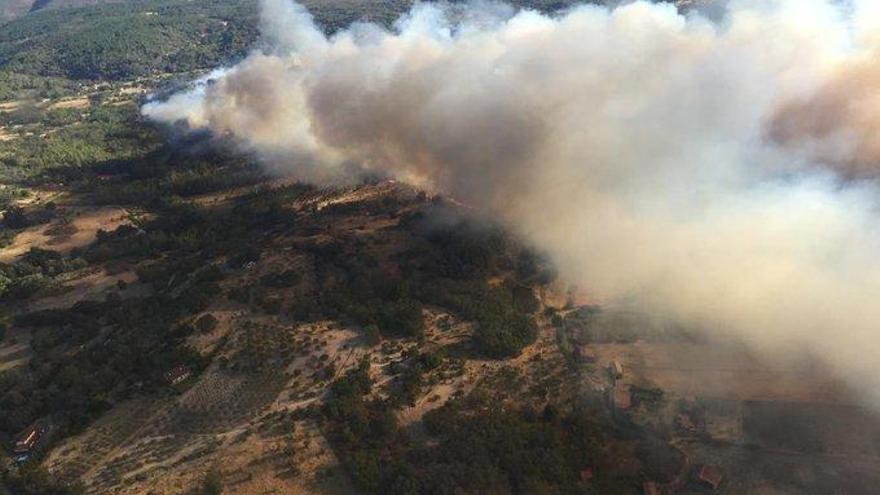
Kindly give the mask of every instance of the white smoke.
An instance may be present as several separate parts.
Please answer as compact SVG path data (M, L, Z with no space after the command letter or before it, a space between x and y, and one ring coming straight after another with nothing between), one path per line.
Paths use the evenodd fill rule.
M389 30L360 23L330 37L323 35L303 8L286 0L263 0L263 28L271 49L257 51L198 92L147 105L144 114L163 121L186 120L192 126L234 136L242 143L295 168L304 161L329 172L353 162L456 197L484 209L550 252L567 276L609 303L625 301L688 324L739 337L759 350L815 354L841 374L868 388L868 395L880 404L880 365L875 356L880 344L880 222L875 174L880 154L880 74L873 62L880 51L880 23L875 1L834 2L830 0L730 0L719 20L680 14L674 6L640 1L614 8L582 5L556 17L490 3L459 5L418 4Z

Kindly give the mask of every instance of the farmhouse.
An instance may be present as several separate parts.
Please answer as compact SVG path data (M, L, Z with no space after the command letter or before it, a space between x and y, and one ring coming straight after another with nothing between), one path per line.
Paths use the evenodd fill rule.
M165 376L166 382L171 385L175 385L184 381L191 376L191 371L188 366L182 365L178 365L166 372Z
M49 425L43 422L37 421L25 430L17 437L13 450L13 457L18 462L26 462L32 455L38 446L40 442L49 431Z

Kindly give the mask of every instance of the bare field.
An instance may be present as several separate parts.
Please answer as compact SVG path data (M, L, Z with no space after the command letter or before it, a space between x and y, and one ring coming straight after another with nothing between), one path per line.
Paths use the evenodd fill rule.
M86 97L80 97L74 98L66 99L54 102L49 105L48 109L52 110L59 109L75 108L82 109L88 108L90 105L90 100Z
M13 101L8 101L0 103L0 111L13 111L17 109L29 101L23 100L11 100Z
M223 493L247 495L253 494L338 495L356 494L357 492L344 474L338 460L317 426L312 420L303 420L295 423L285 438L273 438L258 434L240 434L238 438L227 443L217 454L221 474L227 482Z
M137 275L132 271L126 271L121 273L111 274L104 270L98 270L70 280L65 283L63 293L44 297L34 300L28 307L28 311L69 308L78 302L86 300L102 300L110 290L116 287L121 281L126 285L126 289L117 291L121 297L130 297L143 294L150 289L143 284L137 284Z
M11 262L32 248L47 249L62 252L68 252L75 248L85 246L95 241L98 229L109 231L116 229L120 225L128 223L125 209L114 207L103 207L101 208L71 208L70 215L72 220L68 223L57 220L45 225L39 225L25 229L17 235L11 244L0 251L0 262Z

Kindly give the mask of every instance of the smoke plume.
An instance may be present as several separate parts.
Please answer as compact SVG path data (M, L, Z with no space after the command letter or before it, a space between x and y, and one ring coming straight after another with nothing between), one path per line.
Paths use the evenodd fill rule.
M730 0L719 17L680 13L673 5L639 1L613 8L585 5L551 16L494 3L417 4L390 29L361 23L328 37L321 32L304 8L287 0L263 0L265 47L186 93L145 106L144 114L161 121L179 121L228 136L301 174L330 176L352 164L383 172L481 207L550 253L565 276L609 304L630 304L692 326L736 337L763 351L820 356L833 370L867 388L872 400L880 404L880 365L875 357L880 343L880 221L876 177L880 157L880 67L880 9L873 0Z

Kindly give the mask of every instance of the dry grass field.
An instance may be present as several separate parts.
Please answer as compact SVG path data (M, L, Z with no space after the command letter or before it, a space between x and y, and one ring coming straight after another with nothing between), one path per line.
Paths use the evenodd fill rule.
M66 207L63 218L57 219L47 224L30 227L19 232L11 244L0 250L0 262L10 263L32 248L47 249L64 253L78 247L83 247L95 241L98 230L112 231L121 225L129 223L125 209L114 207Z

